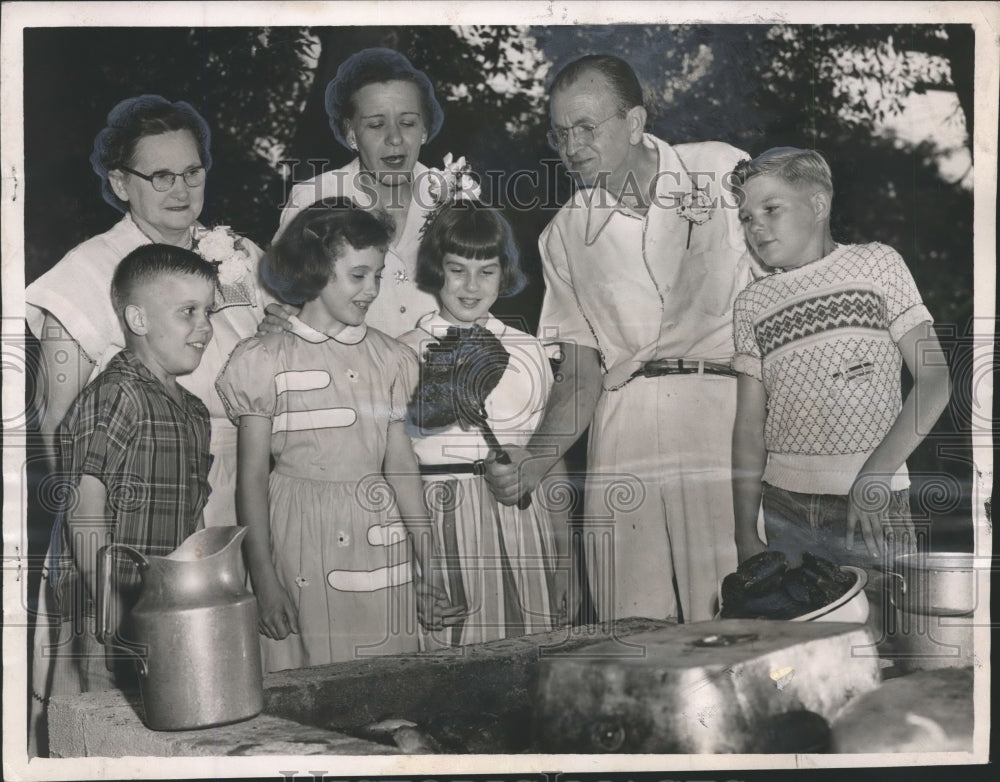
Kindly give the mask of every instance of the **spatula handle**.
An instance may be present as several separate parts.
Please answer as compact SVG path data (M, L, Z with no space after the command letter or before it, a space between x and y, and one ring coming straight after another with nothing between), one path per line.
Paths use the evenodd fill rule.
M484 417L480 423L480 428L485 441L490 450L496 454L495 461L500 464L505 465L511 464L511 459L508 453L503 449L492 430L486 422ZM518 499L516 504L519 510L524 510L531 506L531 498L530 493L526 493Z

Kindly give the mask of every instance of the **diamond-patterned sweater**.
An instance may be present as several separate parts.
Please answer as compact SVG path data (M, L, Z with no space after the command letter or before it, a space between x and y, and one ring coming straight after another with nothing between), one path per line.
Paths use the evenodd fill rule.
M754 281L738 295L734 307L735 370L761 380L768 396L764 438L769 457L763 480L785 490L817 494L847 494L861 467L889 430L901 407L901 355L895 342L920 323L933 321L900 254L884 244L841 245L820 260ZM909 486L904 464L891 481L894 490Z

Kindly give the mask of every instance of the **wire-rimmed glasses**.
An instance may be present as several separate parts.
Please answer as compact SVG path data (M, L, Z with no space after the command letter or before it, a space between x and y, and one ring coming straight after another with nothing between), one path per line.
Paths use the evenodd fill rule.
M621 110L597 123L581 122L567 128L554 127L547 132L546 137L550 146L557 151L564 149L571 135L576 143L585 146L591 144L595 138L595 131L610 120L624 115Z
M178 176L182 177L186 186L192 188L200 187L205 183L206 175L206 170L204 166L190 168L180 174L169 171L157 171L150 175L145 174L122 165L120 169L150 182L154 190L161 192L166 192L173 188Z

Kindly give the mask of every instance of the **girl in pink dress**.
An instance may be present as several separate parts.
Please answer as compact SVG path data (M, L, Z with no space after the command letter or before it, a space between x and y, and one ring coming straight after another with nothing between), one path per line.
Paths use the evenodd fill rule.
M230 417L238 424L237 513L240 524L249 527L246 552L259 608L265 671L297 668L378 655L417 651L417 633L410 556L412 538L418 563L426 561L422 554L429 526L415 457L403 426L408 392L416 371L415 355L401 344L365 324L365 314L377 294L391 229L383 219L336 198L300 212L261 263L265 282L285 300L303 307L289 330L247 339L236 348L216 384ZM424 580L417 583L422 615L432 627L442 618L430 619L431 573L423 567Z

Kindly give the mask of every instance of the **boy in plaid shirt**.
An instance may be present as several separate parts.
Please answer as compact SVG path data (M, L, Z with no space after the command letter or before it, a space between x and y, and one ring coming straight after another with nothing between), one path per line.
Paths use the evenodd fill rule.
M136 248L121 261L112 280L111 296L125 335L126 346L76 400L57 431L63 502L49 554L48 593L44 585L35 644L34 701L43 704L52 696L121 687L123 672L105 661L105 649L95 638L93 624L98 549L111 542L126 544L145 554L168 555L199 526L208 491L210 417L203 403L177 383L177 377L194 371L213 334L210 316L215 301L216 268L191 251L169 245L153 244ZM116 604L120 613L135 601L140 580L136 565L123 557L115 566ZM43 606L49 601L62 622L47 626Z

